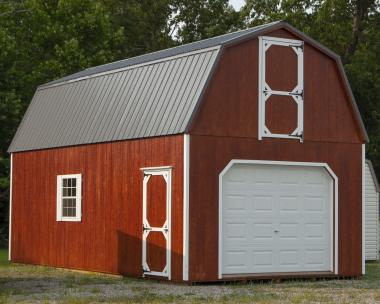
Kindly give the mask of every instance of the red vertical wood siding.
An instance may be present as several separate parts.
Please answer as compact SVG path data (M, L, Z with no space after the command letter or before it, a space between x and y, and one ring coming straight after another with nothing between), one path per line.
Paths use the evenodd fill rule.
M219 174L231 159L278 160L285 161L326 162L339 178L339 274L346 276L357 276L361 274L361 245L362 241L361 224L361 159L363 139L335 62L306 42L304 53L304 141L279 139L265 139L258 142L258 39L252 39L226 49L221 57L210 85L205 93L203 102L191 128L190 161L190 244L189 276L191 281L217 280L218 270L218 180ZM282 29L265 35L286 38L299 39L287 31ZM271 82L281 85L282 73L273 73ZM272 115L273 119L268 122L274 128L280 128L281 120ZM284 87L290 79L283 79ZM269 66L267 70L274 70L275 66Z
M173 166L172 177L172 280L182 281L183 165L183 135L134 140L17 153L13 153L13 199L12 222L12 260L18 262L47 265L59 267L81 269L138 276L142 275L141 257L142 247L141 243L142 229L142 186L143 176L140 168L156 166ZM81 173L83 182L82 191L82 222L56 222L56 175Z

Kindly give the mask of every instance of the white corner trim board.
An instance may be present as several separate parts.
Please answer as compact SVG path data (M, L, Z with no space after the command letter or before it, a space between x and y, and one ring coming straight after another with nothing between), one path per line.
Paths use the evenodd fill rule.
M11 153L10 156L10 183L9 192L10 190L9 197L9 232L8 239L9 237L8 254L8 259L10 262L11 258L11 253L12 235L12 193L13 175L13 153Z
M189 278L189 178L190 158L189 160L190 152L190 135L184 133L184 148L183 155L184 159L183 160L183 178L184 182L183 187L183 280L188 282Z
M366 230L365 223L365 174L365 163L366 165L365 159L366 161L365 154L365 144L362 144L362 274L364 275L366 271L365 268L365 228Z
M330 189L330 203L329 207L330 219L330 231L326 240L329 245L329 254L330 258L324 261L330 261L325 264L331 272L338 274L338 212L339 208L338 191L338 178L327 163L305 162L276 161L264 160L240 160L232 159L219 175L219 220L218 235L219 239L218 250L218 278L221 279L223 278L223 225L223 178L233 165L240 164L267 165L276 166L309 167L315 167L324 168L327 174L331 177L329 182L326 181L329 185L327 189ZM237 276L241 272L236 272ZM257 273L261 273L259 270Z

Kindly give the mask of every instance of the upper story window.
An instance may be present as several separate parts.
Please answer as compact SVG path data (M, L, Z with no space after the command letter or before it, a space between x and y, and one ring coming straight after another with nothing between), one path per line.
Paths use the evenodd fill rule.
M57 221L81 221L81 189L82 179L81 174L74 174L70 175L57 175Z
M258 137L261 141L262 137L291 138L303 140L304 125L303 116L304 86L303 75L304 64L303 59L304 45L303 41L273 37L267 37L261 36L259 40L259 116Z

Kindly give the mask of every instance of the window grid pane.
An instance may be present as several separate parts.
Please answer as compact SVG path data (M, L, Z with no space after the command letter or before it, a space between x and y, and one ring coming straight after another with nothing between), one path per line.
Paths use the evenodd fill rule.
M62 210L62 216L65 217L76 217L76 199L77 191L76 187L77 183L76 178L62 178Z

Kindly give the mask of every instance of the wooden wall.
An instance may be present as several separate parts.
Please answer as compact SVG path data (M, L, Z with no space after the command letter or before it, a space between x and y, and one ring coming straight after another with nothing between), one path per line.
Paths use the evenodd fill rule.
M357 276L361 274L361 244L362 240L361 223L361 158L363 138L334 60L326 56L309 44L305 44L304 61L304 143L297 140L271 139L258 140L258 39L253 39L228 48L224 51L209 87L205 93L203 102L191 128L190 151L190 247L189 276L192 281L217 280L218 264L218 180L219 174L231 159L277 160L286 161L327 162L339 179L339 274L346 276ZM289 79L282 72L272 72L273 82L280 86L282 80L285 84ZM294 35L283 29L265 35L297 39ZM274 120L269 123L275 127L281 120L274 115ZM268 70L275 70L276 66L268 66Z
M147 139L124 141L18 153L13 153L13 199L12 222L12 261L18 262L88 270L111 273L125 274L133 276L141 276L142 272L141 262L142 208L142 185L143 177L140 167L173 165L172 183L172 280L182 281L182 255L183 157L183 135ZM60 174L74 174L81 173L83 182L82 222L56 222L56 176Z

